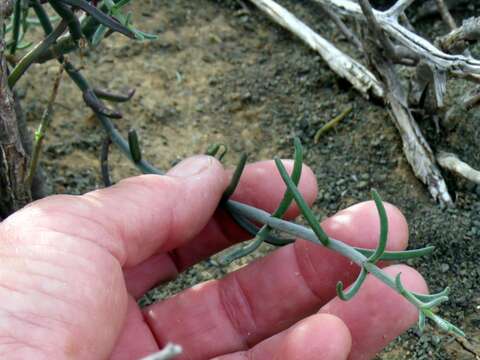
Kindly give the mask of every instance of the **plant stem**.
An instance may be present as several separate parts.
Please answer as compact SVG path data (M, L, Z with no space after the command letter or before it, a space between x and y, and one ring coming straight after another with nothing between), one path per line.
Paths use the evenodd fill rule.
M108 158L111 141L111 139L107 134L104 141L103 140L101 151L100 160L102 179L105 187L108 187L112 185L112 184L109 171Z
M19 61L8 78L8 84L10 88L13 88L16 83L25 72L36 59L40 55L50 47L65 30L67 26L65 22L61 21L54 31L49 34L43 41L38 44Z
M115 128L110 119L106 116L92 109L106 132L110 136L112 140L129 159L133 162L128 142L123 137ZM69 76L75 83L82 92L92 89L91 88L88 82L78 70L68 61L64 61L64 66L65 70ZM138 162L134 163L141 172L145 173L163 175L164 173L146 161L142 159Z
M76 43L80 41L83 36L81 26L79 20L71 9L63 3L57 0L49 0L49 4L55 11L66 23L69 29L69 31L73 39Z
M268 225L273 228L297 237L313 242L318 245L323 245L312 230L297 224L280 219L272 217L269 213L241 203L230 200L227 205L232 211L241 213L252 220ZM391 288L398 292L394 279L387 275L379 268L375 264L368 262L368 258L356 249L336 239L330 238L326 246L328 248L343 255L361 267L363 267L370 273ZM418 308L420 308L419 301L415 299L406 298Z
M28 175L26 181L27 187L31 189L33 178L35 174L44 138L47 131L50 125L52 117L54 103L57 96L62 74L63 72L63 67L60 66L58 73L54 82L54 85L48 102L44 112L42 116L40 124L35 134L35 142L31 161L30 163Z
M59 53L63 55L75 50L78 48L78 44L74 40L70 33L60 39L52 48L45 52L36 60L39 64L56 58ZM90 42L97 29L101 24L89 15L83 23L82 21L82 32L85 37ZM99 9L104 12L108 11L108 8L103 4ZM113 1L117 4L120 1L118 0Z
M110 119L99 112L94 112L106 132L112 140L129 159L133 161L128 143L116 129ZM94 92L88 82L74 66L63 57L63 52L56 55L58 61L63 64L65 70L69 76L83 93L86 91L90 90ZM135 164L140 171L144 173L148 173L161 175L164 173L146 161L142 159L142 160L136 163ZM49 35L47 37L44 41L51 37L59 38L54 36L54 34L62 24L63 29L62 33L66 28L66 24L62 21L53 32L49 34L49 28L51 27L51 23L48 17L44 17L42 23L41 23L45 33ZM93 26L92 23L89 25Z
M30 0L30 3L40 23L44 30L47 35L51 33L53 30L53 28L47 13L46 12L43 7L40 3L39 0Z
M20 29L21 19L22 11L21 13L22 5L22 0L16 0L14 9L13 18L13 19L12 42L9 49L11 55L14 55L17 49L18 41L19 41Z
M435 315L431 308L441 302L448 300L446 296L447 289L437 294L430 295L416 294L405 289L401 283L399 273L394 280L369 260L367 256L357 249L340 241L331 238L324 245L312 230L291 222L286 221L273 217L268 213L250 206L233 201L229 201L227 205L233 212L240 212L248 218L276 229L315 243L318 245L322 245L346 257L374 276L389 287L394 290L415 306L419 311L420 323L424 324L424 318L427 317L434 321L437 325L446 331L461 336L465 336L462 330L445 320ZM359 283L363 282L362 278ZM422 329L424 325L420 325Z

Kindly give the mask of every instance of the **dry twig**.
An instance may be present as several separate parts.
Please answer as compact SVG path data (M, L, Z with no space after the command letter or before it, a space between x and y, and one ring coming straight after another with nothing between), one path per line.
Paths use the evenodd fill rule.
M474 169L469 165L459 159L455 154L445 152L441 152L437 155L437 159L440 166L461 176L464 178L469 180L475 183L480 184L480 171Z
M318 5L325 14L327 14L336 25L346 38L350 42L359 50L363 52L364 51L363 46L361 42L357 36L352 32L339 16L327 6L319 2Z
M446 5L444 0L436 0L437 7L440 13L443 20L451 30L453 30L457 28L457 26L449 10L447 5Z
M314 143L317 144L323 134L335 127L338 123L344 119L353 111L353 107L350 105L338 115L329 121L317 131L314 137Z

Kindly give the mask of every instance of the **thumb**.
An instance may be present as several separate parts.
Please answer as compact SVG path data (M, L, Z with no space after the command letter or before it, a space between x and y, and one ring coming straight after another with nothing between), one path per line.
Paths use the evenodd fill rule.
M81 196L58 195L37 201L8 219L9 225L14 226L17 218L19 228L26 225L19 219L27 214L29 226L38 226L94 242L110 251L118 260L122 266L134 266L159 251L168 251L188 241L205 226L217 207L228 181L228 177L221 164L213 157L203 156L196 156L184 160L163 176L153 175L144 175L126 179L109 188L97 190Z

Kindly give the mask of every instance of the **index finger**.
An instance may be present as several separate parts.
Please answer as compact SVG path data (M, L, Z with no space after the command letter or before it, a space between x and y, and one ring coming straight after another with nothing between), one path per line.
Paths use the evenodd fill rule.
M180 272L192 265L240 241L248 239L251 235L247 233L237 225L225 210L219 207L203 229L192 239L164 254L159 248L159 252L142 263L130 268L126 268L124 272L128 290L135 297L141 296L156 284L172 279ZM232 198L247 204L272 212L282 199L286 188L279 174L273 161L261 161L246 166L236 190ZM316 179L311 169L304 165L302 169L302 175L298 186L309 205L314 201L317 191ZM299 213L295 204L291 205L286 213L285 218L293 218ZM293 167L293 161L283 160L284 165L290 172Z

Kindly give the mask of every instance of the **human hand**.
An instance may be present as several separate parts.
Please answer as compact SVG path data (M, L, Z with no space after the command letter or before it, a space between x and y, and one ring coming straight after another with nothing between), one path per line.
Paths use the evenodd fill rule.
M134 301L155 284L172 279L180 271L234 243L249 238L217 206L230 176L215 159L207 157L193 157L179 164L164 177L148 175L127 179L112 187L77 196L58 195L33 203L0 223L0 357L6 359L136 359L158 350L170 341L183 345L182 359L209 359L215 357L226 360L241 359L369 359L417 320L417 310L397 294L370 276L354 299L344 302L336 298L335 285L339 280L348 285L355 279L360 269L341 256L317 245L299 240L221 279L200 284L166 300L141 310ZM365 202L352 207L323 222L322 227L331 236L355 246L375 248L379 229L377 212L372 202ZM261 162L247 167L234 197L238 200L272 212L282 197L285 188L272 162ZM390 227L388 250L401 250L407 246L408 232L404 216L391 205L386 204ZM415 292L426 292L426 284L414 269L399 264L384 268L392 276L401 271L404 285ZM316 181L311 171L305 166L299 188L311 204L316 196ZM298 212L293 205L286 216L292 219Z

